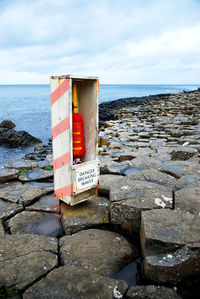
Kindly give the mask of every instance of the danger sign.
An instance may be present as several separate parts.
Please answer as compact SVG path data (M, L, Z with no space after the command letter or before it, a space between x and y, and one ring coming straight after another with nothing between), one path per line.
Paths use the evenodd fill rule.
M98 180L98 168L96 167L92 167L90 168L86 168L84 171L83 169L79 171L76 172L76 179L77 191L83 189L84 189L97 184Z

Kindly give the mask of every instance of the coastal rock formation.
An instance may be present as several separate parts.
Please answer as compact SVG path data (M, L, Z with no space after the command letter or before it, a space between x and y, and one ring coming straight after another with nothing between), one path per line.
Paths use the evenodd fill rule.
M11 148L20 147L30 146L36 144L36 143L40 143L43 142L39 139L34 137L28 133L24 131L16 131L13 129L15 126L16 125L12 122L8 120L5 120L0 123L0 145L11 147Z
M17 295L21 298L39 298L44 296L55 298L98 298L164 298L200 298L199 250L200 146L200 91L161 95L117 101L100 105L99 158L101 165L99 196L76 206L69 206L64 203L60 204L53 194L53 161L51 140L47 145L36 145L33 152L26 155L24 159L8 162L0 171L0 257L1 261L0 274L0 296L5 297ZM3 126L8 126L11 130L12 124L4 122ZM56 239L44 235L56 236Z

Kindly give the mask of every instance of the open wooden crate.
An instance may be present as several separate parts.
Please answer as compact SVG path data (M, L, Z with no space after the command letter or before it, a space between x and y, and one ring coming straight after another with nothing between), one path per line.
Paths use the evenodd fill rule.
M99 162L97 157L98 143L98 108L99 82L97 77L89 77L65 75L63 76L51 76L50 82L51 84L51 108L52 130L53 159L54 175L54 186L55 196L61 200L71 205L74 205L82 201L89 199L97 194L97 188L99 180ZM83 120L84 137L85 147L85 154L81 159L81 163L73 166L73 155L72 120L72 106L73 98L72 89L73 83L76 83L77 89L77 104L79 113L81 113Z

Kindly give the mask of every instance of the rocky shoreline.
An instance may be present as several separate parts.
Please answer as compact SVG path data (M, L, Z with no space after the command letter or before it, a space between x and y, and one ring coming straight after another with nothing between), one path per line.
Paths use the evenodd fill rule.
M48 145L37 144L33 153L27 154L24 160L8 162L0 171L0 297L31 298L159 298L199 298L200 268L200 137L200 90L196 91L121 100L100 105L99 156L101 164L101 172L99 190L99 196L77 206L71 207L59 202L53 195L53 177L51 140Z

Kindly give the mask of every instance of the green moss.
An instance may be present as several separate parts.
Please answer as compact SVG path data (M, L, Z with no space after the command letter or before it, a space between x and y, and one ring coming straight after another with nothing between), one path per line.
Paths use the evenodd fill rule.
M52 166L48 165L49 166L46 166L45 165L44 170L52 170Z
M3 220L0 218L0 222L1 224Z
M5 290L6 292L8 297L17 296L15 295L20 295L20 291L12 288L6 287L5 286Z

